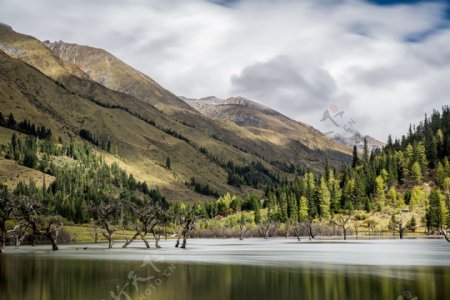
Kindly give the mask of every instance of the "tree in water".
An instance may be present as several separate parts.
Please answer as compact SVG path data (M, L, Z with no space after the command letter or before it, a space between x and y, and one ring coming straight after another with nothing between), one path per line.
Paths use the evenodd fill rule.
M182 249L186 249L187 245L187 238L188 234L196 228L195 225L196 220L197 218L194 212L190 212L185 218L184 222L184 226L182 231L183 241L181 247Z
M113 235L116 230L111 224L114 217L118 210L118 205L114 199L105 199L100 201L98 204L92 203L89 204L88 208L96 217L98 223L103 229L101 233L108 241L108 249L112 249L114 241L113 240Z
M442 229L441 232L447 242L450 242L450 234L447 233L446 230Z
M241 213L241 215L239 223L240 232L239 239L242 240L243 240L248 231L252 230L251 229L251 223L249 219L243 214L245 213Z
M399 234L400 239L403 239L404 234L405 230L405 226L403 225L403 221L401 215L398 219L396 215L392 215L389 225L389 228L394 232L398 232Z
M260 232L263 234L264 238L264 239L268 239L270 234L276 227L276 223L272 219L268 218L264 218L260 223L259 225L260 227Z
M33 237L33 246L35 243L37 236L44 236L48 238L52 246L52 250L57 251L58 249L57 239L61 228L63 224L63 218L58 215L52 215L51 212L41 202L26 196L22 196L18 201L18 218L25 222L31 230Z
M331 220L331 223L341 228L343 235L345 241L347 237L347 231L349 228L348 222L349 222L352 216L352 214L353 213L349 212L346 214L341 214Z
M299 242L301 241L301 236L303 236L307 235L309 239L310 240L314 239L315 235L313 234L312 225L312 219L308 218L300 222L297 222L293 224L293 231Z

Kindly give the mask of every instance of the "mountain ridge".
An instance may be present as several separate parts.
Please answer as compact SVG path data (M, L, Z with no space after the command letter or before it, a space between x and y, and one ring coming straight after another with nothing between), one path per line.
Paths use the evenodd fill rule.
M162 89L157 83L148 87L151 78L125 64L104 50L70 43L70 52L65 43L59 42L51 49L48 42L43 43L32 37L18 33L6 27L0 27L0 49L6 52L0 58L2 65L2 77L0 81L0 93L3 97L2 113L15 113L23 119L28 118L39 124L44 124L48 121L56 135L67 139L75 137L82 128L88 130L100 141L111 143L114 155L141 176L140 180L146 180L151 184L156 184L168 195L168 199L180 200L186 197L194 198L203 196L193 193L186 184L192 177L222 193L229 192L240 194L255 191L250 187L233 187L227 183L227 173L234 172L225 165L229 160L236 166L249 166L253 163L261 163L268 171L278 173L284 176L292 176L287 165L320 170L327 155L336 167L349 161L349 149L336 145L319 132L305 127L305 133L319 140L316 144L303 143L301 139L285 139L280 132L271 131L278 139L267 139L268 134L227 122L219 122L205 116L168 91L154 94L155 106L140 97L142 93L157 86ZM93 64L91 54L78 56L74 65L69 54L81 49L86 53L99 52L93 57L102 58L100 62L116 61L103 71L103 64ZM125 89L128 76L120 76L124 67L125 74L133 74L138 78L133 80L134 88ZM15 95L21 95L21 109L14 105ZM164 169L164 163L169 156L172 162L172 169ZM17 62L24 62L28 67ZM109 77L102 81L102 76ZM30 114L26 111L37 111Z

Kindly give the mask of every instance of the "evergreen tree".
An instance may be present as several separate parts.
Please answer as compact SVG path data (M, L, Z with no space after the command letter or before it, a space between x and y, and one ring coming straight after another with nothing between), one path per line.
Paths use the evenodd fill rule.
M167 157L165 165L165 168L169 170L171 169L171 164L170 157Z
M354 145L353 148L353 152L352 167L355 168L357 167L355 166L357 166L359 162L358 153L356 145Z
M367 137L364 137L364 147L363 156L363 160L366 164L369 160L369 153Z
M299 216L299 220L300 222L305 221L309 218L308 199L305 196L302 196L300 199Z
M13 129L15 129L17 124L17 123L12 113L10 113L7 120L7 127Z
M419 163L417 162L418 161L414 162L411 168L411 171L412 177L416 182L420 183L422 179L422 169Z
M328 218L330 215L330 207L331 199L330 192L327 185L326 180L322 175L320 182L320 186L318 192L319 201L320 215L323 218Z
M327 181L330 179L330 172L331 172L328 156L327 156L325 161L324 174L325 177Z
M431 192L429 200L429 204L427 209L426 218L426 222L428 230L433 232L442 229L443 222L442 217L443 213L442 208L442 204L440 192L438 189L433 189Z
M378 209L380 210L380 209L384 207L386 198L385 193L385 183L382 176L381 175L376 177L376 189L375 194L377 198Z
M287 196L285 191L282 191L280 195L279 202L280 200L280 221L284 223L288 220L288 201Z
M442 187L444 183L444 181L446 177L446 173L444 167L441 162L438 162L436 169L436 176L435 174L436 179L436 183L440 186Z
M298 216L299 211L296 198L294 193L290 193L288 197L289 215L289 220L292 222L297 222L299 218L299 214Z

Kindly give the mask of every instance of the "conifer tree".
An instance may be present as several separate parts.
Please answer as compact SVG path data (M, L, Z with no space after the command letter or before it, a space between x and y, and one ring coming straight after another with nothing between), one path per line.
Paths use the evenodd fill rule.
M330 192L327 185L326 180L322 175L320 182L320 186L318 192L319 201L320 215L323 218L328 218L330 215L330 203L331 201Z
M353 152L352 167L355 168L357 167L355 166L357 166L359 162L358 153L356 145L354 145L353 148Z

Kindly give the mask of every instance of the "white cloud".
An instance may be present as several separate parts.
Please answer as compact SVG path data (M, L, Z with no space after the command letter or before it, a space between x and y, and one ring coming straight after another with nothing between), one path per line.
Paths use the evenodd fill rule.
M335 1L251 0L236 1L230 6L221 6L205 0L129 1L93 1L85 0L66 2L55 0L0 0L0 20L11 25L18 31L33 35L41 39L62 40L104 48L138 69L148 74L174 93L190 97L201 97L211 95L226 97L238 94L271 106L287 115L326 130L321 119L323 110L334 104L345 111L346 116L355 120L355 128L383 140L391 132L398 136L405 132L410 122L418 122L425 113L448 103L450 66L450 30L445 27L444 2L425 2L413 5L377 6L364 1L350 0ZM428 38L415 43L407 43L405 39L428 32Z

